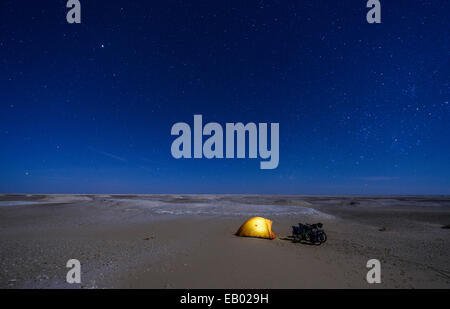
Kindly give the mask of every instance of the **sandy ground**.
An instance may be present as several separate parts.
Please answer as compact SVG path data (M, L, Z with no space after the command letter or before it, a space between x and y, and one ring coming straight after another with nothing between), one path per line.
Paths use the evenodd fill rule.
M0 195L0 288L450 288L450 230L442 227L450 224L450 197L438 196L340 196L171 195ZM291 232L291 226L300 222L323 222L329 240L320 246L293 243L287 237ZM255 215L272 219L276 240L237 237L233 234L245 220ZM370 285L366 281L366 262L373 257L381 261L382 283ZM81 284L66 284L66 264L69 259L78 259L81 263Z

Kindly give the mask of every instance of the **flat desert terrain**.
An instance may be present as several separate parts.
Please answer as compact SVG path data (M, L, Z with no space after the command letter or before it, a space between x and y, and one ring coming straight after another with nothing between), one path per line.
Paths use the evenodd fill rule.
M4 194L0 197L0 288L450 288L450 196L282 196L260 195L36 195ZM300 223L323 223L328 237L327 242L320 246L296 243L290 241L291 226ZM239 237L233 235L243 222L256 215L273 220L273 230L277 238L273 240ZM78 259L81 263L81 284L66 283L66 264L69 259ZM368 284L366 279L368 259L378 259L381 263L381 284Z

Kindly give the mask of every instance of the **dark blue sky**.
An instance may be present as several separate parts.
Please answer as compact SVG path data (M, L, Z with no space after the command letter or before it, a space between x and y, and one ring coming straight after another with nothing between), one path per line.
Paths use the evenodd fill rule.
M450 43L449 1L382 1L382 24L368 24L365 17L367 10L364 0L346 1L82 1L82 24L66 23L66 1L4 1L0 1L0 192L89 193L257 193L332 194L450 194ZM202 114L205 122L280 122L280 164L275 170L259 170L260 159L174 159L170 152L172 124L181 121L193 124L193 114Z

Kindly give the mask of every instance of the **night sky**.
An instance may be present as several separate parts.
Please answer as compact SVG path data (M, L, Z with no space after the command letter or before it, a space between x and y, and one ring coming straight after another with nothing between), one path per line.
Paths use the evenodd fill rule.
M311 0L293 1L104 1L81 0L81 24L68 24L66 20L66 1L16 1L0 0L0 193L266 193L289 194L450 194L450 1L382 1L382 24L367 24L366 0L344 1ZM173 124L182 121L193 125L193 114L202 114L204 122L280 123L280 161L277 169L260 170L260 159L174 159L169 151L174 137L169 133Z

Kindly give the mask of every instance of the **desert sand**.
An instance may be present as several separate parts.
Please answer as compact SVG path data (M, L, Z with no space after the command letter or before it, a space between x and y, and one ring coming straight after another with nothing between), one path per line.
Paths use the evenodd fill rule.
M450 196L281 196L259 195L37 195L3 194L0 198L0 288L450 288ZM308 223L322 222L329 240L320 246L295 243L290 240L291 226L299 222ZM256 215L273 220L273 230L277 237L273 240L239 237L233 235L244 221ZM369 285L366 280L366 262L373 258L380 260L382 283ZM81 263L81 284L66 283L66 264L69 259L78 259Z

